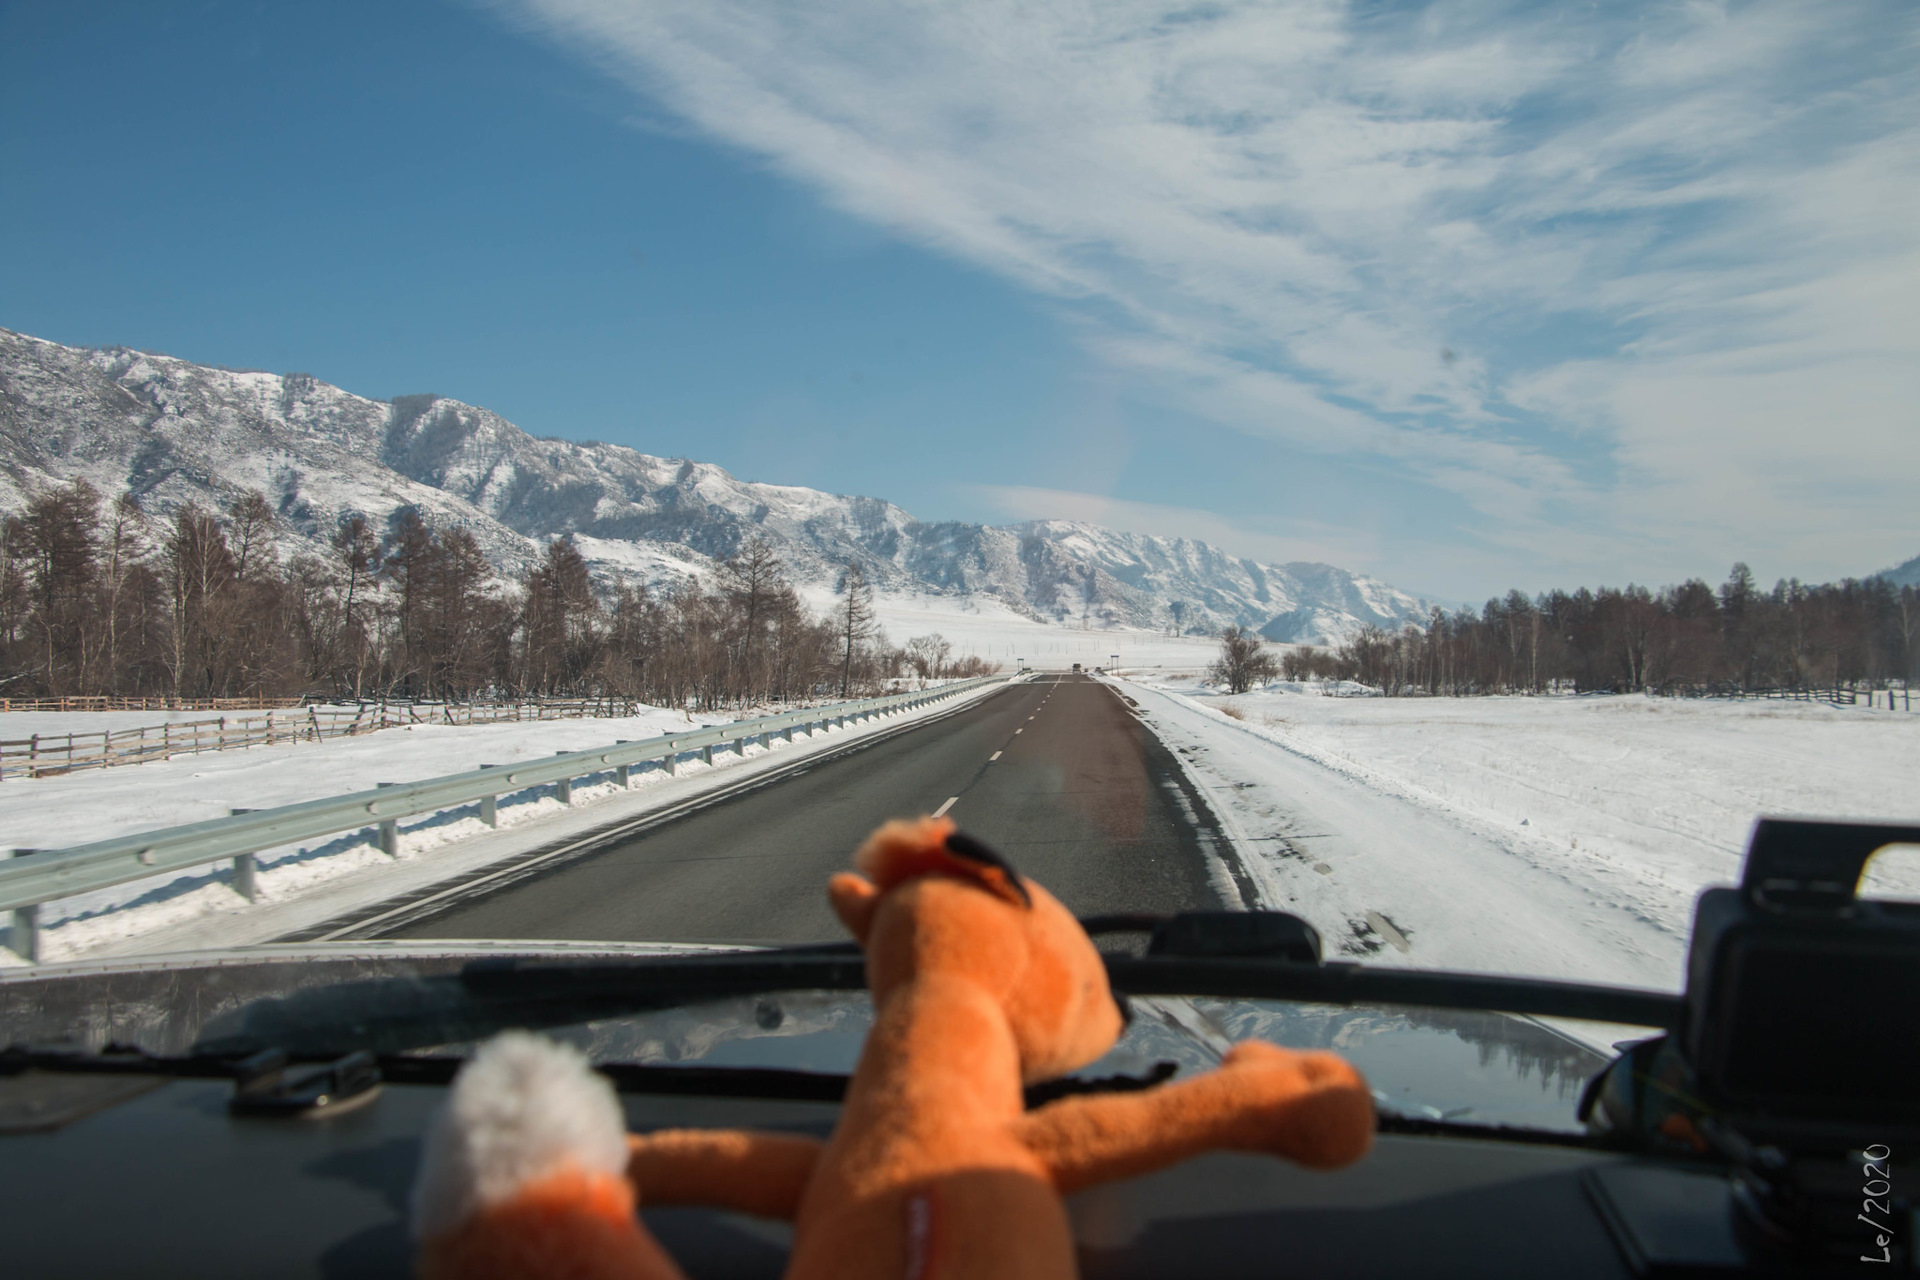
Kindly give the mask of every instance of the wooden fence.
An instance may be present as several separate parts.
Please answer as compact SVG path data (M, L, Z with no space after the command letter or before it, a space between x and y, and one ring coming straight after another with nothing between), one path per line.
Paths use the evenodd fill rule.
M248 711L297 708L303 705L306 700L298 696L279 698L240 697L191 699L160 697L75 696L47 698L0 698L0 712L78 712L159 710L182 711Z
M21 740L0 740L0 779L57 776L76 771L168 759L178 755L362 735L383 729L421 724L478 725L514 721L538 721L634 715L637 705L620 699L488 703L380 702L349 706L314 706L116 730L35 735Z
M1804 687L1765 687L1744 689L1732 684L1691 685L1677 683L1648 689L1649 696L1746 700L1774 700L1825 703L1836 706L1858 706L1910 711L1913 701L1909 687L1862 688L1839 686L1819 688Z

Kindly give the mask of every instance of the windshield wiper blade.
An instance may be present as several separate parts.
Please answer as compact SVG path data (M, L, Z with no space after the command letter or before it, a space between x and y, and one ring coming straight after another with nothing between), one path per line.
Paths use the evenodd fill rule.
M1118 989L1137 995L1197 995L1249 999L1269 999L1345 1005L1384 1004L1557 1017L1672 1029L1678 1028L1685 1004L1677 994L1568 981L1446 971L1372 967L1344 961L1316 965L1263 959L1170 957L1108 958L1109 978Z
M742 952L582 960L540 957L490 957L470 962L456 974L384 979L312 988L251 1003L210 1023L193 1049L198 1053L235 1054L271 1047L315 1057L366 1048L380 1054L471 1041L508 1027L543 1028L783 991L860 991L866 989L865 957L849 945ZM1113 987L1130 995L1208 996L1348 1005L1396 1005L1572 1018L1672 1029L1680 1024L1681 998L1664 993L1565 981L1367 966L1343 962L1317 964L1280 956L1105 956Z
M1112 986L1131 995L1171 995L1269 999L1335 1004L1388 1004L1559 1017L1675 1029L1684 1006L1680 996L1662 992L1567 981L1446 971L1375 967L1347 962L1314 964L1273 957L1108 956L1104 957ZM540 993L617 1001L622 990L644 999L679 990L687 1001L793 990L864 990L864 962L857 952L833 953L798 949L722 955L578 962L508 958L468 965L459 978L472 991L494 995Z

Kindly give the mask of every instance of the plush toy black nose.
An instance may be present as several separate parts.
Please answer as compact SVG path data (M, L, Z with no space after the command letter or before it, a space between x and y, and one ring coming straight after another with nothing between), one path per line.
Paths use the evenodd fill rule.
M997 869L1003 872L1014 889L1029 907L1032 903L1031 897L1019 874L1003 856L982 841L956 830L946 835L945 846L948 851L956 856Z

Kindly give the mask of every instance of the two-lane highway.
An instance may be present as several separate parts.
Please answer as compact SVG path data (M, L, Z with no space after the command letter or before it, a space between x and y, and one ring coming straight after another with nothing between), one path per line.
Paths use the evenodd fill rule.
M1020 870L1048 886L1076 913L1168 911L1223 905L1222 893L1237 899L1232 858L1209 809L1168 752L1111 688L1080 675L1013 684L964 709L813 761L781 776L520 877L440 900L418 913L386 918L368 931L403 937L787 943L838 939L843 933L825 904L824 883L874 827L887 818L946 811L964 828L1003 851Z

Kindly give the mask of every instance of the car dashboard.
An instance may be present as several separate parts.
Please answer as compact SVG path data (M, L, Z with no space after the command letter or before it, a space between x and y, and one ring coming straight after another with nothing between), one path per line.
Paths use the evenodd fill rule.
M406 1202L422 1138L445 1086L387 1082L344 1110L316 1117L236 1115L231 1080L28 1069L0 1076L0 1189L10 1270L24 1276L397 1277L411 1274ZM1458 1132L1382 1133L1373 1152L1352 1168L1330 1173L1305 1170L1271 1158L1220 1153L1077 1195L1068 1202L1086 1277L1498 1276L1619 1277L1688 1269L1713 1273L1736 1262L1722 1171L1601 1151L1579 1142L1471 1136ZM786 1262L789 1227L723 1211L642 1209L650 1228L692 1277L776 1277ZM826 1134L838 1115L832 1102L629 1092L621 1096L630 1128L747 1126Z

